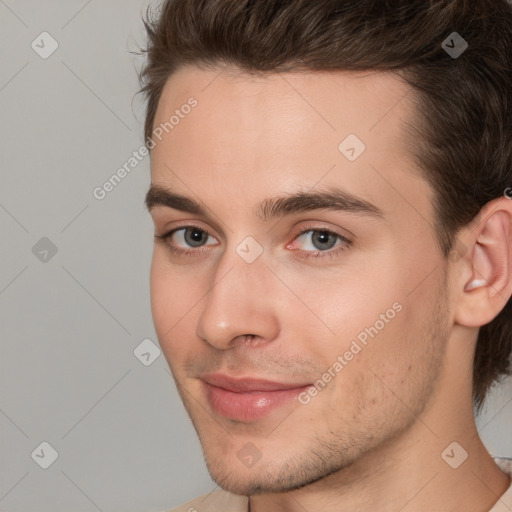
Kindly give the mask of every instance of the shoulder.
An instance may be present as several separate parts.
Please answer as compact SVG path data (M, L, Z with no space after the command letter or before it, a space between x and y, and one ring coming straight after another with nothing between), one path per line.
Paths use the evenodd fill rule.
M498 501L495 505L490 512L509 512L512 508L512 481L511 484L507 491L500 497ZM512 459L503 457L493 457L495 462L502 471L508 475L512 479Z
M167 512L248 512L248 498L245 496L236 495L223 490L219 490L196 498L184 504L170 510Z
M499 466L501 470L507 474L512 477L512 458L502 457L496 457L495 455L494 459L495 463Z

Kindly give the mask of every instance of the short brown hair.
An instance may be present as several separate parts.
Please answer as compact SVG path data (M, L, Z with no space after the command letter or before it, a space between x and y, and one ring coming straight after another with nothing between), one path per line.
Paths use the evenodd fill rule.
M512 183L512 100L511 93L512 75L512 9L506 0L414 0L410 1L346 0L165 0L156 17L149 7L144 22L148 35L147 62L140 74L141 88L147 99L145 141L151 137L156 110L164 86L169 76L183 65L193 64L206 69L228 64L252 74L288 71L361 70L382 70L396 72L416 91L415 102L421 121L413 128L419 140L415 156L435 194L435 231L445 258L453 254L457 231L473 220L486 202L501 196ZM475 406L480 409L489 388L504 375L510 374L510 356L512 349L512 300L509 300L498 316L490 323L480 328L474 361L473 396ZM451 55L443 48L445 39L452 48L456 31L469 45L460 56Z

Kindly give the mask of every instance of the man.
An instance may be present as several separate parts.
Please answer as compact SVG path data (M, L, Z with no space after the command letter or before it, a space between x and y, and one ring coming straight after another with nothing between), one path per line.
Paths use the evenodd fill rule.
M511 462L490 456L478 435L473 415L492 385L508 372L512 341L512 273L511 44L512 10L505 0L381 2L366 0L236 0L171 0L164 3L158 19L145 22L149 37L148 62L141 75L148 101L145 135L151 154L151 186L145 200L155 225L155 244L151 272L151 301L156 331L182 399L200 439L209 473L222 489L181 506L176 511L218 511L499 512L512 510Z

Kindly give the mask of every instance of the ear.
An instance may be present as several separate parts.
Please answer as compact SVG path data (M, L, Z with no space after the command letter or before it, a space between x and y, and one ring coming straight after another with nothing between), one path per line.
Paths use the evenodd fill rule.
M457 288L456 292L460 298L456 306L454 318L455 323L469 327L480 327L490 322L498 315L512 295L512 200L506 196L488 202L482 209L475 219L459 233L459 240L467 249L466 254L455 264L461 266L456 283Z

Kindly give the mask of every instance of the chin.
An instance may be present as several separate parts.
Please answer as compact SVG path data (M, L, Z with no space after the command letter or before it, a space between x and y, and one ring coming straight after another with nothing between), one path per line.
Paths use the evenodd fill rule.
M274 458L269 462L261 460L252 467L245 467L238 459L234 453L229 455L225 452L219 454L215 448L213 452L203 450L208 471L214 482L220 487L234 494L248 496L261 494L280 493L295 490L310 485L344 469L351 465L352 461L344 461L339 458L335 461L328 461L317 458L309 452L302 455L296 454L292 460L281 460Z

